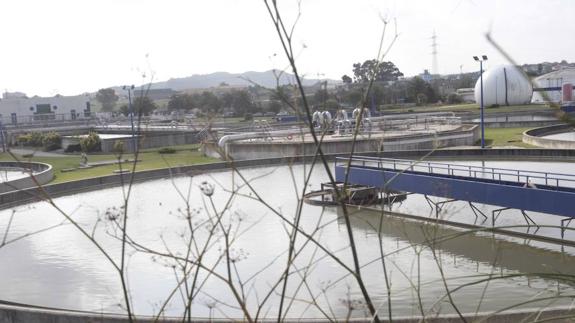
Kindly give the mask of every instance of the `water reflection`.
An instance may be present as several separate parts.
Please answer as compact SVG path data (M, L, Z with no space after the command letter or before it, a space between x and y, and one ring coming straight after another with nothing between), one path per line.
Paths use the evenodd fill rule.
M23 239L13 244L0 249L0 258L4 265L0 266L0 275L3 288L0 288L0 299L21 302L32 305L58 308L71 306L88 310L112 312L120 311L116 304L120 303L121 299L117 298L121 289L116 278L113 273L83 266L81 262L75 262L71 259L66 260L57 255L47 255L45 248L38 248L32 240Z
M413 245L431 246L455 257L463 257L470 261L477 262L489 266L501 267L506 270L519 272L527 274L556 274L575 275L575 255L565 252L538 247L530 244L526 240L509 238L484 232L471 233L466 230L401 218L384 212L360 210L355 209L352 213L352 223L354 227L368 234L379 234L401 240ZM343 226L342 213L338 211L338 225Z
M233 249L237 277L241 277L250 311L256 311L262 295L271 295L262 310L265 317L276 317L280 291L274 288L284 272L291 229L286 220L293 221L299 208L294 182L301 191L306 165L241 170L265 204L261 203L239 177L228 172L139 183L134 186L129 211L129 234L132 239L156 250L183 254L188 241L186 211L188 207L200 216L194 218L194 224L205 218L207 210L213 211L200 190L201 183L205 181L215 186L213 197L215 209L226 214L225 221L235 227ZM445 289L441 267L452 288L476 281L490 274L574 272L567 264L573 263L573 256L507 239L494 238L488 235L466 235L436 243L432 249L424 243L428 237L460 234L458 230L389 217L380 218L379 214L364 210L353 210L351 220L363 276L380 312L385 315L387 308L387 290L380 255L384 253L392 288L391 301L394 315L412 315L422 313L453 313L453 309L444 303ZM0 268L1 298L8 301L77 309L122 311L117 305L122 299L117 274L98 249L72 226L66 225L54 230L30 237L0 250ZM296 245L298 252L292 266L287 291L289 302L286 316L296 318L323 317L322 311L336 317L345 317L349 310L348 303L362 299L357 284L341 264L353 268L347 229L342 224L338 209L304 205L299 226L314 242L299 235ZM123 195L120 187L56 198L57 205L96 237L102 247L117 260L120 250L110 215L119 212ZM177 286L178 276L174 271L173 262L131 249L129 255L129 275L132 299L136 313L153 315ZM464 312L491 311L534 297L556 292L556 282L535 277L530 280L522 278L499 280L463 288L457 292L458 305ZM241 317L241 312L227 284L203 271L199 276L202 286L192 310L194 316L205 317L216 311L220 317ZM20 208L11 226L11 235L24 234L62 221L62 215L43 202ZM222 253L222 235L213 241L203 261L217 273L226 274L226 267L218 260ZM166 315L182 315L184 308L181 297L174 297L168 304ZM417 197L410 196L401 208L419 210L429 207ZM318 168L311 176L313 190L328 177ZM5 231L11 211L0 211L0 232ZM453 219L467 217L461 209L446 208ZM203 227L194 232L194 238L204 242L208 231ZM366 308L359 308L351 315L363 316ZM560 284L560 290L571 290L571 286ZM230 200L231 190L239 193Z

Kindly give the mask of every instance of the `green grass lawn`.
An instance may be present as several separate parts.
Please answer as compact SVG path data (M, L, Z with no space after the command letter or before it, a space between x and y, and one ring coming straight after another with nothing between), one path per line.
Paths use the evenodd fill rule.
M485 128L485 142L487 146L516 146L528 148L536 148L536 147L522 142L522 136L523 132L529 129L532 129L532 127L521 127L517 128Z
M140 152L138 159L142 161L136 165L136 171L172 167L214 162L216 159L203 156L198 150L198 145L186 145L182 146L172 146L178 151L173 154L159 154L157 149L150 149ZM121 165L109 165L83 169L79 169L67 172L62 172L63 169L77 168L80 163L80 155L66 155L63 157L38 157L26 158L16 155L19 160L26 161L34 161L47 163L52 165L54 169L54 180L50 183L57 183L101 176L112 175L114 170L119 170ZM116 155L110 154L88 154L88 162L105 161L112 161L118 159ZM5 161L14 159L9 153L1 153L0 160ZM133 165L132 163L122 163L121 168L131 170ZM122 160L131 159L135 158L133 154L126 154L122 156Z

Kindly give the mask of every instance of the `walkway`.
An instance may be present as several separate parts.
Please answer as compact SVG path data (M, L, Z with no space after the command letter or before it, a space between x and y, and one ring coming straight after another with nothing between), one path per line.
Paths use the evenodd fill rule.
M375 187L383 189L403 191L451 199L492 205L528 211L538 212L562 216L575 219L575 209L572 204L575 199L575 175L546 172L525 171L487 167L461 165L432 162L422 162L407 160L364 157L353 157L347 175L348 183ZM348 158L337 158L335 168L337 181L344 181L346 177L347 164Z

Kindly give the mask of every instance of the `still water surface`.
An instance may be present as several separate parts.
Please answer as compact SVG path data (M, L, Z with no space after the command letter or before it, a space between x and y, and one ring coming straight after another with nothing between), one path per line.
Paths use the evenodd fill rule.
M464 234L462 229L442 227L382 215L378 212L352 209L351 223L364 279L381 315L388 315L387 292L381 252L386 253L385 264L390 285L392 312L397 316L455 312L446 299L446 289L440 269L460 311L471 313L497 310L528 300L575 292L573 285L541 276L546 273L575 274L575 253L571 249L506 237L494 237L488 234ZM259 317L277 317L281 283L274 289L285 268L290 228L282 218L294 220L304 179L309 166L298 165L240 170L255 190L250 189L241 178L227 171L204 175L152 181L134 185L128 208L128 235L137 243L157 251L185 257L189 237L187 217L190 213L195 238L199 246L208 241L210 247L202 262L224 277L229 273L219 258L225 254L225 241L218 226L213 240L208 239L211 225L201 226L215 211L223 213L222 222L230 230L232 274L235 288L246 296L248 310L254 315L268 294ZM64 222L61 226L25 238L0 248L0 300L44 306L105 312L123 312L122 290L117 272L98 248L53 207L43 201L17 208L8 233L8 240ZM352 268L348 235L340 209L319 207L303 204L300 226L323 248L299 235L296 242L298 253L290 272L285 308L290 318L345 317L352 308L352 316L362 316L366 313L356 282L337 260ZM128 281L134 309L139 314L155 314L168 298L165 314L180 315L184 312L183 295L176 287L182 276L176 261L128 248ZM58 198L54 200L60 209L80 224L115 261L119 262L120 247L117 225L125 191L117 187ZM192 307L193 316L242 317L229 285L202 270L197 279L201 284ZM572 163L488 162L486 166L507 168L575 173ZM422 195L411 195L400 205L394 205L394 211L435 217ZM479 222L465 202L445 204L441 217L462 222ZM525 222L518 211L508 211L499 218L497 225L521 225ZM327 177L322 169L312 171L309 190L317 190ZM528 308L570 304L570 299L529 303ZM214 185L213 204L200 190L203 181ZM6 230L13 210L0 212L0 233ZM531 214L538 223L558 224L559 217ZM540 229L540 234L558 236L559 229ZM435 244L427 242L434 237L451 237ZM500 274L537 274L504 278ZM479 283L487 274L498 279ZM493 208L479 206L487 215ZM257 201L258 195L267 205ZM193 251L190 259L198 259ZM238 193L231 197L230 189ZM328 250L335 256L325 255Z
M30 171L25 169L17 168L6 168L4 169L0 169L0 183L2 183L22 178L30 176Z
M575 141L575 132L564 132L566 133L561 133L543 136L542 137L542 138L551 139L561 140L570 141Z

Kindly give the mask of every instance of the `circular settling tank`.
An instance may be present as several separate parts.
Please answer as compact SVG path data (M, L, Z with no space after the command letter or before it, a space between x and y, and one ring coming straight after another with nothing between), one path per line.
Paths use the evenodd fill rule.
M379 315L387 317L389 309L396 316L454 314L454 306L463 313L492 312L510 307L514 309L537 308L570 304L571 298L548 299L559 294L572 295L575 286L567 280L554 279L553 273L575 275L575 254L572 249L520 239L472 232L384 215L379 211L349 208L349 228L345 213L338 207L321 207L303 204L298 208L302 191L318 190L328 178L324 170L316 166L305 184L311 165L241 169L240 174L228 171L189 177L150 181L134 185L125 205L126 188L119 187L55 198L57 209L43 201L0 212L0 232L7 232L8 244L0 248L0 258L5 265L0 267L0 300L50 307L101 312L126 312L119 272L125 214L127 214L125 274L133 310L138 314L184 315L188 301L192 299L192 317L243 317L276 318L281 303L286 318L337 318L369 316L365 300L352 273L355 269L349 237L353 234L358 263L366 288ZM445 204L440 216L449 220L470 223L482 223L464 201ZM423 196L411 195L403 203L392 206L394 211L435 217ZM548 163L526 162L488 162L486 166L543 170L550 168ZM525 222L518 211L509 211L499 218L498 225L521 225ZM539 223L558 225L558 217L540 214L530 214ZM559 229L542 227L538 234L558 236ZM295 222L300 230L290 254L289 247ZM555 173L573 168L567 163L553 163ZM494 208L478 206L487 215ZM566 238L575 239L568 230ZM447 288L455 304L450 303ZM290 257L292 265L285 269ZM13 240L28 234L25 239Z

